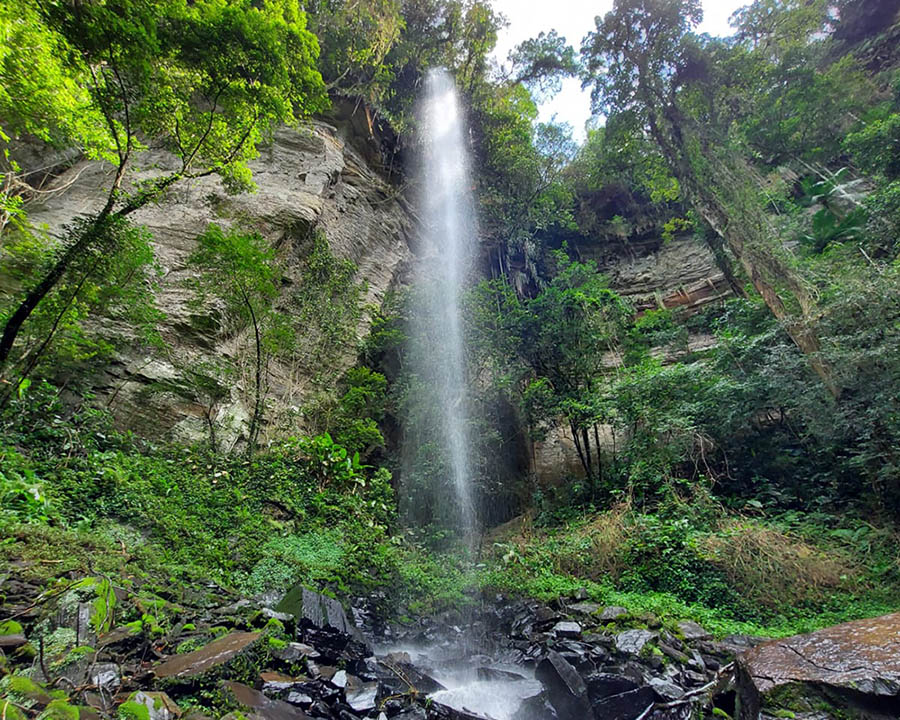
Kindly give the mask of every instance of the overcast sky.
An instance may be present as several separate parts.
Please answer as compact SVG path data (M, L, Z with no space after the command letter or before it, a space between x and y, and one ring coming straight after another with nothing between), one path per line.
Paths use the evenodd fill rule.
M510 25L500 33L494 57L501 64L505 63L509 51L524 40L537 36L540 32L554 29L578 50L583 37L595 27L594 18L609 11L612 6L612 0L493 0L493 6L507 17ZM549 120L555 113L557 121L567 122L572 126L576 139L584 139L584 123L590 116L590 99L588 91L582 92L579 79L565 80L561 93L542 106L540 120ZM698 30L715 35L731 35L732 31L727 20L736 9L746 4L751 0L703 0L704 21Z

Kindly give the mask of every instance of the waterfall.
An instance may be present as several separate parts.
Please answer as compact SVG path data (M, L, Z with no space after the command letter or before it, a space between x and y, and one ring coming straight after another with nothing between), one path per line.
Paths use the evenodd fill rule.
M431 442L438 450L441 477L428 479L432 482L452 485L453 507L433 508L434 519L456 527L465 538L473 538L476 527L476 516L471 485L472 471L469 454L464 338L461 316L461 295L477 247L475 213L472 195L464 113L452 77L445 70L431 70L426 79L425 94L420 104L421 151L417 171L418 201L421 223L410 332L410 356L414 373L419 382L417 403L427 408L419 414L428 417L430 438L419 428L411 428L406 437L414 435L418 443ZM445 505L443 488L432 492L428 499L436 505ZM421 467L404 469L428 476ZM407 424L417 422L407 415Z

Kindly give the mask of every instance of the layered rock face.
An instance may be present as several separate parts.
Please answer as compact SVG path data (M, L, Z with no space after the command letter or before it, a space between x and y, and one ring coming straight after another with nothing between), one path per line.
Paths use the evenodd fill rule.
M688 313L698 311L708 304L721 301L733 295L727 280L717 265L712 253L706 246L690 235L680 235L665 243L658 237L636 242L579 242L574 245L582 259L595 261L599 269L609 279L610 287L633 304L638 311L666 308ZM557 485L572 477L584 477L584 471L568 427L560 426L550 430L544 439L534 443L531 459L531 471L541 486ZM602 425L600 441L605 452L612 453L628 438L618 437L612 427ZM710 347L716 341L711 335L699 333L688 336L688 349L694 352ZM603 361L612 368L617 364L618 359L612 355Z
M225 333L215 308L197 308L190 285L191 272L186 263L199 235L212 222L226 227L238 223L262 234L278 251L286 266L282 283L286 295L297 288L314 233L323 232L333 256L356 263L358 280L366 285L363 303L378 306L411 255L408 243L411 221L397 187L389 182L381 158L381 139L366 120L364 110L352 107L336 110L336 117L311 122L299 129L282 128L251 166L257 191L229 196L216 176L178 184L160 202L134 213L132 220L150 230L163 277L157 302L166 315L162 334L171 348L166 353L150 355L128 343L127 331L106 322L99 330L104 336L127 340L111 363L91 381L99 403L109 408L121 426L151 438L198 439L206 436L208 407L203 406L184 377L183 368L221 357L241 359L253 343L249 332ZM109 165L83 160L59 177L56 185L67 188L30 212L31 221L56 233L76 216L100 209L112 176ZM263 435L277 433L276 421L291 432L303 430L303 418L298 412L311 391L310 380L286 359L271 361L268 371L271 422ZM238 442L252 407L250 372L227 383L225 400L215 409L213 419L220 428L220 444L227 448ZM128 180L141 181L172 168L172 156L152 149L140 156ZM355 347L351 343L337 354L336 364L347 367L354 361ZM363 317L358 331L363 334L367 320Z

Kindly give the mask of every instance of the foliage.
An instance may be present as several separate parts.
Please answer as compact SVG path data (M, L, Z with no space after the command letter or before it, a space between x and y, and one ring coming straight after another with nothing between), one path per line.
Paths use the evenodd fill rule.
M261 235L236 229L224 231L218 225L212 225L198 239L198 246L189 259L189 264L201 272L193 281L200 302L214 298L224 303L224 330L233 332L248 326L254 335L255 359L252 373L254 380L253 412L248 429L248 451L252 452L256 447L264 410L264 398L268 377L268 358L292 342L290 327L275 306L281 272L273 251Z
M472 342L499 371L515 373L510 380L519 386L523 409L533 433L538 437L562 418L568 425L585 471L592 482L600 477L602 463L599 444L588 435L605 417L607 411L602 402L598 385L607 353L613 353L631 312L626 304L608 288L593 264L572 261L561 251L554 254L558 269L556 276L532 299L520 300L508 285L499 280L480 285L473 298Z
M7 537L34 537L43 552L62 552L53 543L83 543L93 535L98 573L131 560L166 584L170 576L202 586L209 577L229 587L277 589L302 578L346 589L388 580L397 570L397 554L387 551L386 527L393 517L394 501L388 472L366 467L326 435L293 441L248 459L177 447L142 449L133 438L116 433L103 413L84 409L70 416L64 413L56 394L49 387L36 390L29 399L13 402L3 417L4 459L2 490L11 500L0 519ZM75 551L64 562L75 568L92 556L90 550L84 559ZM31 487L38 489L41 505L21 500ZM379 565L375 576L368 570L375 561ZM8 449L12 443L22 449L19 454ZM129 555L120 554L123 542ZM53 533L64 535L48 542Z

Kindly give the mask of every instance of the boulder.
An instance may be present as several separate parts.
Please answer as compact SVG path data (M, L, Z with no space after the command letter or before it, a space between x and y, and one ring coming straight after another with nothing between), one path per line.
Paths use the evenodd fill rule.
M547 691L548 700L555 710L560 720L580 720L591 715L590 702L585 682L575 668L558 653L551 650L547 655L536 667L535 676L544 686Z
M619 606L608 606L603 609L598 618L603 622L612 622L629 614L626 608Z
M370 682L364 683L358 678L352 675L348 675L345 690L345 696L347 704L357 713L366 713L375 709L378 690L378 682Z
M291 688L297 680L293 678L278 672L266 671L259 674L258 686L261 691L266 694L275 694L283 692Z
M607 697L635 690L639 687L638 683L625 676L607 673L599 673L588 676L585 680L591 702L595 703Z
M294 617L299 624L304 623L320 629L329 628L348 635L355 636L359 633L356 628L348 619L341 603L335 599L312 591L298 584L292 588L275 608L277 612L286 613Z
M879 617L849 622L812 633L764 643L739 655L736 660L736 675L740 720L756 720L762 710L772 708L795 712L814 711L824 704L837 706L858 717L900 716L900 612Z
M627 692L607 697L593 704L594 717L604 720L634 720L642 716L655 704L656 694L650 686L645 686Z
M261 636L260 632L233 632L216 640L197 650L170 658L154 668L154 672L157 678L166 679L191 679L196 678L213 669L227 664L235 657L254 645Z
M576 638L580 637L582 629L580 624L576 622L566 621L560 621L553 626L552 630L558 637Z
M13 633L15 634L0 635L0 648L13 649L25 644L27 640L24 634L18 633Z
M573 604L574 605L569 606L569 610L579 614L587 615L591 615L597 612L601 607L599 604L585 601Z
M656 634L648 630L636 629L621 632L617 635L615 640L616 648L619 652L636 655L640 654L646 644L656 637Z
M224 682L223 687L235 700L238 704L248 709L250 716L256 720L306 720L309 716L298 708L286 702L268 698L260 692L243 684L232 682Z
M711 639L712 635L696 622L690 621L680 621L677 625L679 631L683 638L688 641L694 641Z
M680 699L685 695L684 689L667 679L658 677L650 678L648 685L656 692L659 699L663 702L667 702Z

